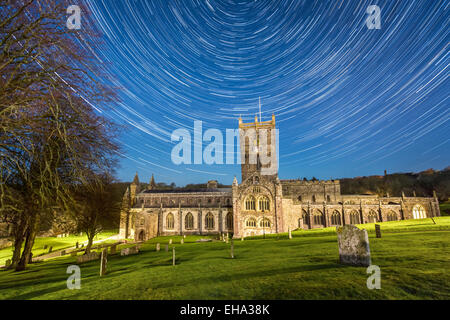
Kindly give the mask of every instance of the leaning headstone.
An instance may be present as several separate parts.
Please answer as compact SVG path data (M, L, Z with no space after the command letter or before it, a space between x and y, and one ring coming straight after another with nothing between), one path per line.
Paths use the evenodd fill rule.
M100 268L100 276L102 276L106 274L107 262L107 248L104 248L101 255Z
M169 239L169 244L172 244L172 239Z
M165 246L165 251L168 252L169 245L167 243Z
M110 254L116 254L117 248L117 244L115 244L111 246L110 249Z
M79 242L77 240L76 244L75 248L76 247L77 250L79 247Z
M49 249L48 253L51 253L53 248L54 247L50 246Z
M8 267L11 265L11 259L7 259L5 263L5 266Z
M96 252L89 252L91 253L81 255L77 257L77 263L82 263L94 260L97 260L99 258L99 254Z
M60 253L61 256L64 256L66 253L65 249L64 251L63 249Z
M379 224L375 224L376 238L381 238L381 229Z
M184 244L184 239L183 238L180 240L180 244Z
M175 267L175 258L176 260L175 255L175 247L173 247L173 264Z
M48 246L46 245L45 244L43 248L44 250L47 249Z
M371 259L368 235L366 229L360 230L356 226L350 225L346 225L343 227L336 227L337 231L338 244L339 248L340 263L345 264L357 266L363 266L367 267L371 265Z
M156 246L156 251L159 252L160 250L160 243L157 243Z

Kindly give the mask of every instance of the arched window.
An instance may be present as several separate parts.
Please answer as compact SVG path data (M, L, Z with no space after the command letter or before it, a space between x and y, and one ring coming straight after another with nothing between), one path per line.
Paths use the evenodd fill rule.
M323 225L323 217L321 212L319 211L318 211L314 213L313 218L313 223L316 225Z
M227 205L230 205L231 201L230 203L230 199L227 199L226 201Z
M316 198L314 194L312 197L312 202L315 203L316 202Z
M270 228L270 226L271 224L269 219L266 218L260 221L260 227L266 228Z
M373 210L371 210L368 215L367 219L368 223L376 223L378 219L377 220L377 215L375 211Z
M248 218L250 219L247 219L246 224L247 227L256 227L256 219L252 218Z
M360 221L360 216L358 212L356 211L352 211L350 214L350 224L358 224L362 223Z
M394 211L390 211L387 216L387 221L395 221L399 219L397 219L397 215Z
M414 206L412 211L413 213L413 218L416 219L420 219L425 218L427 217L426 212L423 206L422 206L418 204Z
M214 229L214 217L212 213L210 211L205 217L205 228L208 229Z
M194 218L192 214L192 213L189 212L185 217L185 229L188 230L193 229L194 227Z
M326 198L327 198L327 202L331 202L331 198L330 195L327 195Z
M252 196L248 196L245 201L245 210L255 210L256 207L255 202L255 198Z
M258 198L258 210L261 211L268 211L270 210L270 206L269 199L265 196Z
M229 229L233 229L233 217L232 213L228 213L226 216L226 228Z
M340 213L336 210L332 213L331 218L331 224L334 225L339 225L341 224Z
M170 230L173 229L174 229L174 217L172 213L169 213L166 218L166 228Z
M306 211L304 210L302 210L302 216L304 225L305 224L309 224L308 215Z
M298 198L297 198L299 202L302 202L302 196L300 195L299 194Z

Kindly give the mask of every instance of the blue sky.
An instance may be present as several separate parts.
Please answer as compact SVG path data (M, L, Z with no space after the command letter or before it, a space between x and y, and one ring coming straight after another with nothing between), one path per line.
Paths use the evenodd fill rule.
M122 102L116 109L105 111L105 115L128 127L120 136L124 151L117 174L120 180L131 181L137 170L141 181L147 182L153 173L157 181L174 182L178 185L201 183L214 178L225 184L231 183L235 174L240 180L240 167L236 165L174 165L169 156L174 145L170 140L171 133L178 128L193 129L194 120L202 120L204 129L216 128L225 133L225 129L237 127L239 115L249 123L258 111L258 97L261 97L263 120L269 120L274 112L280 134L280 150L279 175L281 179L304 177L324 179L382 174L385 169L389 172L415 172L430 168L441 169L449 165L450 146L449 129L449 1L301 1L297 0L263 1L163 0L141 1L87 0L90 17L102 32L105 45L95 49L101 63L108 63L108 71L115 79ZM381 29L368 29L366 25L368 5L378 5L381 10Z

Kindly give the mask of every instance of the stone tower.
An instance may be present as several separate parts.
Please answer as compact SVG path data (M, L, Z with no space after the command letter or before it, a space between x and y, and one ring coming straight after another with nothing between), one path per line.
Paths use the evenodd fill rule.
M240 147L241 157L241 167L242 183L256 172L265 175L269 175L274 179L278 176L276 152L276 138L275 117L273 114L271 121L262 121L255 115L255 121L250 123L244 123L240 117L239 120ZM274 169L269 171L269 168Z

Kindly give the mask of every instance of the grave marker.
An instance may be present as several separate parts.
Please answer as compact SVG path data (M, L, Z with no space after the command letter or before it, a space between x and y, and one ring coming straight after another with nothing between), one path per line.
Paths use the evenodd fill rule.
M375 224L376 238L381 238L381 229L379 224Z
M107 262L107 248L104 248L101 255L100 268L100 276L102 276L106 274Z
M338 244L339 248L340 263L345 264L357 266L363 266L367 267L371 265L371 259L368 235L366 229L360 230L356 226L350 225L346 225L343 227L336 227L337 231Z

